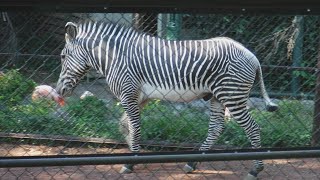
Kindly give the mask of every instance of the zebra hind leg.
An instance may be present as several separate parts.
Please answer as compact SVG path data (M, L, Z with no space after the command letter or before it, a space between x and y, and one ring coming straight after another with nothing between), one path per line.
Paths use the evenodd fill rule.
M219 137L222 132L223 132L224 126L224 108L222 104L220 102L213 98L212 100L211 98L210 118L209 126L208 130L208 134L206 139L203 143L199 149L201 151L205 151L209 150ZM183 170L187 173L190 173L194 171L196 169L197 163L198 162L189 162L184 166Z
M260 132L260 128L259 126L254 120L246 108L246 104L239 105L239 104L228 102L230 103L226 103L226 105L230 112L233 117L240 126L244 129L247 136L251 143L253 149L254 148L260 148L261 146ZM245 180L252 180L257 179L257 175L264 169L264 165L262 161L263 160L254 160L253 163L253 167L252 169L245 178Z

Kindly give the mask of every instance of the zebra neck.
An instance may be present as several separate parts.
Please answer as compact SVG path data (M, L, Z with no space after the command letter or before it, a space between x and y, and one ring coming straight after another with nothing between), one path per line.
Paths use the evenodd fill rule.
M125 32L124 28L118 28L114 31L110 30L111 34L105 35L102 38L90 39L86 41L95 41L91 43L92 45L89 49L90 54L91 58L90 65L95 69L105 76L108 76L113 68L123 60L125 52L125 50L128 45L128 38L126 37L127 31L127 29Z

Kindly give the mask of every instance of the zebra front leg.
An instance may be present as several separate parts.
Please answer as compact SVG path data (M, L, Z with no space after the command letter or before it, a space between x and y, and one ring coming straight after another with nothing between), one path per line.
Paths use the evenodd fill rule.
M127 130L128 133L124 136L126 136L125 138L130 150L132 153L136 153L139 152L140 148L139 144L140 140L140 120L138 119L132 118L131 116L127 116L128 122L127 126L125 127L129 128ZM125 164L120 171L120 173L130 173L134 170L133 169L134 164ZM122 127L123 131L124 129L126 128Z
M119 128L120 132L124 137L127 144L129 144L129 140L128 137L129 133L128 120L129 119L127 114L128 113L124 112L120 120L119 124Z
M128 113L124 112L120 120L119 125L119 129L121 133L125 138L127 144L129 144L129 140L128 135L129 135L128 120L129 119L127 114ZM147 100L143 100L139 105L140 112L144 107L149 101L148 98Z
M129 128L128 126L129 120L128 116L126 112L124 112L120 120L120 121L119 125L121 134L124 136L126 142L129 146L130 147ZM132 172L133 170L134 165L132 164L126 164L121 168L120 173L127 174Z
M140 135L140 120L139 111L146 105L148 101L146 100L142 102L141 102L138 109L136 104L131 105L130 108L127 108L123 115L120 121L120 132L123 134L131 152L136 153L134 152L139 152L140 147L139 145L141 133ZM131 173L133 170L134 165L132 164L125 164L120 171L120 173Z
M210 114L210 120L209 124L208 133L206 140L203 143L199 149L201 151L205 151L209 150L219 137L223 131L224 129L224 107L220 102L213 98L211 101ZM195 170L196 168L197 162L189 162L184 166L183 170L188 173L189 173Z

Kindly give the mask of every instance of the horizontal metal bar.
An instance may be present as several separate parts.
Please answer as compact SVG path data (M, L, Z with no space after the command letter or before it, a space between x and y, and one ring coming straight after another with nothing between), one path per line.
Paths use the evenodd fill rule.
M291 71L304 71L315 72L319 71L318 68L310 67L300 67L290 66L286 66L270 65L262 65L260 66L264 69L285 69Z
M25 56L40 57L45 57L43 58L53 57L60 58L60 55L49 55L35 54L18 53L0 53L0 55L4 55L19 56Z
M265 13L298 14L320 14L320 9L316 1L312 0L270 0L266 1L248 0L237 1L233 0L220 0L210 1L206 0L190 1L170 0L119 0L115 1L111 0L58 0L54 1L44 0L4 0L0 2L0 10L12 10L16 11L29 9L30 10L46 12L48 11L69 12L140 12L144 11L161 12L166 12L170 11L177 12L185 12L189 13L196 10L200 12L223 12L227 13L234 12L245 13L249 12L260 13L260 14Z
M303 93L303 92L295 94L288 92L280 93L276 92L268 91L269 96L273 98L277 98L290 97L294 97L299 99L303 98L304 99L314 99L314 96L316 96L312 93ZM261 93L257 91L253 91L250 93L250 97L261 97Z
M289 71L295 71L293 70L300 71L304 71L315 72L319 71L318 68L312 67L300 67L288 66L270 65L262 65L260 66L264 69L285 69ZM60 55L56 54L36 54L18 53L0 53L0 55L6 55L23 56L27 56L44 57L53 57L60 58Z
M320 158L320 149L314 149L312 150L300 150L286 151L244 152L233 152L221 153L199 152L195 153L193 152L181 154L173 153L167 153L158 155L153 153L149 154L148 153L140 154L116 154L100 156L92 155L94 156L75 156L53 157L48 156L42 157L19 157L21 158L13 157L15 158L6 157L0 158L0 168L17 167L27 167L50 166L67 166L90 165L99 165L122 164L130 164L153 163L161 163L184 162L190 162L219 161L227 161L263 159L277 159L300 158Z

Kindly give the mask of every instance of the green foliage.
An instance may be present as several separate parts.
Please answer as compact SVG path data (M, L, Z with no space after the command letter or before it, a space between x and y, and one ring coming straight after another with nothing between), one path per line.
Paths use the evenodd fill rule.
M39 101L32 102L28 98L36 85L36 83L23 77L17 70L11 70L0 77L0 125L0 132L28 133L52 135L67 135L87 137L103 137L119 139L121 136L118 130L118 123L114 120L118 120L123 110L113 103L109 104L110 108L103 102L94 97L88 97L82 100L71 100L65 108L59 109L53 101L44 99ZM24 98L26 100L23 104Z
M33 102L27 105L23 105L15 106L0 112L0 131L5 132L26 133L52 135L67 135L85 137L101 137L117 139L121 139L121 135L118 130L118 122L111 120L107 121L106 115L111 114L107 112L107 108L104 103L97 99L89 97L84 99L85 100L71 101L63 111L61 112L67 116L60 116L56 113L57 109L56 105L51 101L45 101ZM118 108L118 113L114 107L112 111L114 118L119 118L122 110Z
M310 145L311 134L313 115L313 110L312 106L303 104L297 100L287 100L280 103L280 110L274 113L267 112L259 113L253 112L253 114L262 127L271 127L270 129L262 128L263 145L268 146L282 147L284 146L288 147L295 146L303 146Z
M5 132L34 133L39 134L62 135L68 135L84 137L97 137L110 138L119 140L123 138L118 129L118 119L124 111L117 104L111 104L108 108L102 101L93 97L78 101L74 100L69 102L65 110L71 117L65 118L54 115L55 107L51 102L42 101L29 104L16 106L0 112L0 131ZM152 101L142 112L142 140L147 140L164 141L180 143L198 143L203 141L207 134L209 116L195 108L188 108L177 110L172 106L158 101ZM312 108L308 108L298 101L281 101L279 111L273 113L256 110L250 112L261 128L262 147L290 147L310 145L312 122ZM219 139L217 144L241 147L249 147L250 143L242 128L234 120L227 120L225 123L225 131Z
M269 112L256 110L252 110L251 113L253 117L260 126L261 128L261 132L262 146L267 147L285 147L306 146L310 145L311 134L313 115L313 107L302 104L300 101L294 100L286 100L279 103L279 110L276 112ZM225 132L221 138L223 140L227 141L227 143L236 146L249 146L250 144L247 138L242 129L233 122L227 122ZM223 143L221 140L218 142Z
M94 118L101 119L105 117L105 112L107 112L107 108L103 102L97 98L93 96L89 96L80 101L79 100L75 100L71 101L69 106L67 106L67 110L70 111L72 111L75 115L75 117L82 118L86 118L90 119Z
M11 70L4 74L4 75L0 76L0 105L9 106L15 105L20 102L29 94L31 94L32 91L36 85L32 80L24 78L17 70Z
M147 140L157 140L175 142L199 142L204 141L207 130L208 124L208 120L209 116L195 108L188 108L180 110L175 109L172 105L158 101L152 101L146 106L142 112L142 131L142 139Z
M4 107L1 107L0 116L0 132L26 133L52 135L67 135L85 137L99 137L115 139L119 140L123 138L119 131L119 119L124 111L118 103L111 101L107 103L95 97L87 97L84 99L69 99L65 108L58 108L54 101L47 100L25 103L20 103L32 90L35 85L32 81L24 79L17 71L10 71L0 78L2 84L1 89L1 103L6 103ZM181 106L175 106L169 103L156 100L158 101L152 101L143 109L141 114L142 134L142 140L166 141L180 143L199 143L203 141L207 135L209 117L201 108ZM286 100L279 103L280 109L276 112L268 112L256 110L251 111L252 116L261 127L262 146L267 147L284 147L305 146L310 144L313 114L313 106L302 101L292 100ZM216 143L240 147L245 146L250 146L248 139L243 130L233 119L225 121L225 131ZM14 88L21 89L18 94Z
M0 131L5 132L33 133L37 133L46 132L46 134L51 134L49 133L55 130L51 128L57 128L57 126L53 126L50 122L56 122L57 119L49 115L53 112L54 104L50 101L42 100L44 101L33 102L27 105L18 105L10 107L1 111L0 116Z
M314 88L316 84L316 73L307 71L293 71L293 75L299 79L300 81L300 86L301 90L307 91L309 89L314 89ZM301 67L309 67L311 66L307 64L309 63L303 62L301 65Z
M313 107L307 106L296 100L286 100L279 103L280 109L276 112L269 112L256 110L250 111L253 117L261 127L262 146L267 147L290 147L311 145L310 144L313 114ZM143 139L160 140L174 142L201 142L206 138L207 133L209 117L202 112L195 108L188 108L181 111L177 114L173 113L175 110L171 107L163 104L156 101L149 104L142 114L142 135ZM225 131L219 139L217 144L221 144L242 147L249 147L250 145L249 141L243 129L233 120L226 120L225 125Z
M101 137L117 139L121 139L121 135L118 129L119 129L118 124L118 120L123 112L123 109L113 102L109 104L105 104L101 99L100 101L97 97L91 96L93 97L87 97L81 100L71 100L68 104L65 110L66 112L70 112L74 115L69 121L69 126L73 128L69 129L76 135L84 137Z

